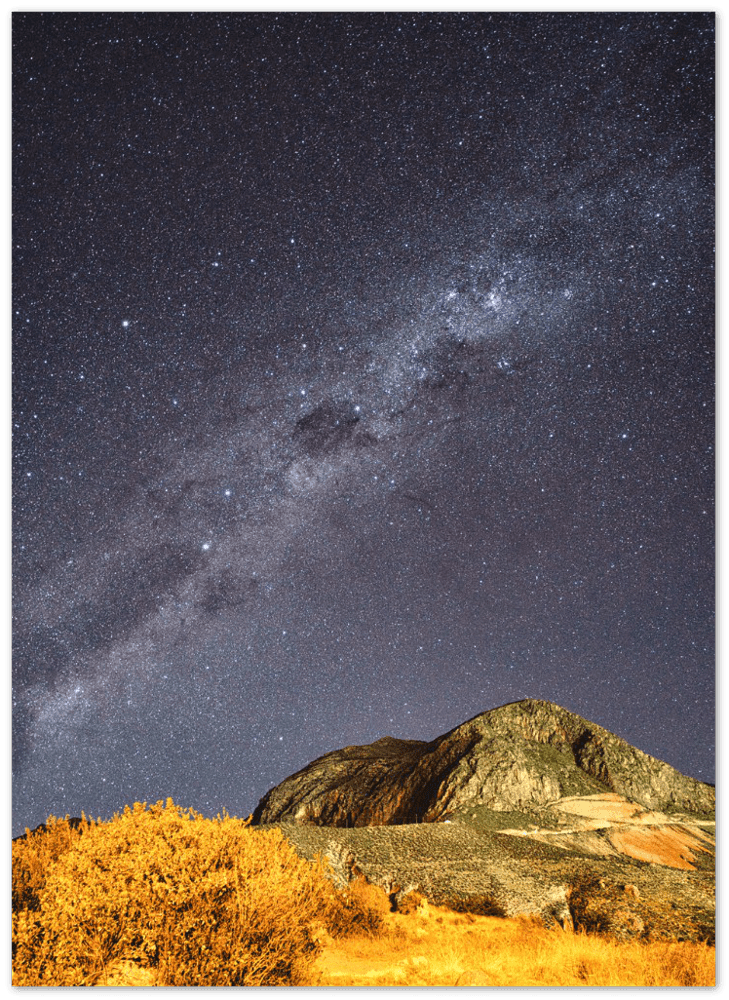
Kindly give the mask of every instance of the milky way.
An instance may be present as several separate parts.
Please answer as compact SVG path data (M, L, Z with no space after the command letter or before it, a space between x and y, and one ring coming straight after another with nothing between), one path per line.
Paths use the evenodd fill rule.
M59 814L110 815L128 803L169 797L207 813L247 814L269 787L327 750L387 735L428 740L480 712L529 695L558 702L693 776L713 781L713 14L51 14L21 13L13 15L14 353L14 830Z

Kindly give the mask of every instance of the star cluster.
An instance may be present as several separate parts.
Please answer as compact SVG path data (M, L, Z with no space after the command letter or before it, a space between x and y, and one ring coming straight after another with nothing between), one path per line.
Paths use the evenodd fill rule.
M697 778L713 781L713 14L136 14L16 13L13 18L14 829L37 825L50 813L108 815L129 802L170 796L203 812L247 814L270 786L327 750L390 735L428 740L480 712L529 695L556 701Z

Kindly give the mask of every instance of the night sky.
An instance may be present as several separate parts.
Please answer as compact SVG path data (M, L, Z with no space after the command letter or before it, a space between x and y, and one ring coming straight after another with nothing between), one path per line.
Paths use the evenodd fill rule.
M13 17L13 267L14 833L56 814L109 816L127 803L171 797L206 814L247 815L268 788L326 751L382 737L431 739L479 713L525 696L554 700L694 777L714 781L714 273L714 14L252 14L16 13Z

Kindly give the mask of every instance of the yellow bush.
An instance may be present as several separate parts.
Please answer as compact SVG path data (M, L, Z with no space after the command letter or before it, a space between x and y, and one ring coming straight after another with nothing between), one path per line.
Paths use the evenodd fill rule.
M101 984L121 961L154 970L157 986L275 985L300 983L316 951L311 926L315 919L341 923L342 908L352 908L327 879L323 867L301 859L278 830L252 830L246 822L226 816L211 820L178 807L169 799L150 808L138 803L107 823L95 823L73 832L67 823L49 823L52 843L39 841L48 834L33 834L14 846L13 985L72 986Z
M381 930L385 916L391 909L390 900L384 889L367 881L363 876L359 876L337 894L336 904L330 908L326 921L328 929L335 937L345 937L358 934L375 935Z
M44 883L46 870L66 851L76 843L80 834L77 822L69 819L61 820L50 815L44 827L35 832L26 830L25 837L12 841L12 901L13 911L24 909L37 910L40 904L38 894Z
M423 909L426 902L425 898L416 890L410 890L397 900L396 907L396 912L403 914L414 914Z

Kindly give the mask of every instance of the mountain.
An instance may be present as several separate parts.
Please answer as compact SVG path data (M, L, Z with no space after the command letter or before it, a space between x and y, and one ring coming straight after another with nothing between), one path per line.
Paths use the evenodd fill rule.
M300 854L308 858L324 857L339 883L361 877L386 889L395 908L414 891L429 901L479 912L532 915L551 925L572 926L625 938L713 941L715 912L715 788L682 774L601 727L551 703L530 698L483 713L430 742L385 737L368 746L351 746L324 755L271 789L255 808L253 824L276 824Z
M715 941L715 789L683 775L602 728L549 702L529 699L483 713L430 742L385 737L367 746L351 746L322 756L266 793L254 812L253 825L277 826L300 857L324 860L326 872L340 885L365 881L385 889L393 909L406 913L430 903L461 912L501 916L528 915L548 925L608 934L620 939ZM65 833L60 843L56 824L40 825L33 838L30 870L20 866L14 876L21 892L37 890L35 862L67 849L71 841ZM85 835L83 820L72 819L67 834L79 827L81 847L97 843ZM23 854L25 835L14 841L14 856Z
M362 827L443 821L458 812L476 805L496 812L537 810L569 797L599 796L610 792L645 809L702 814L714 811L715 788L689 777L645 753L605 729L545 700L526 699L483 713L430 742L385 737L367 746L349 746L322 756L274 787L262 798L253 814L253 824L289 823L339 827Z

